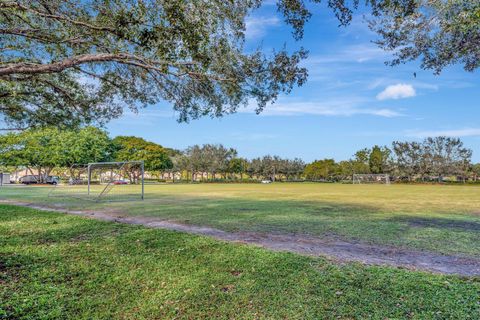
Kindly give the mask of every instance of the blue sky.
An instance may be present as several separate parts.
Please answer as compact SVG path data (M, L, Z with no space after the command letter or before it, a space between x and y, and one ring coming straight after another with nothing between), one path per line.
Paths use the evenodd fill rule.
M175 114L168 103L162 103L140 111L138 115L128 112L121 118L113 121L106 127L112 135L137 135L166 146L181 149L193 144L219 143L236 148L241 156L249 158L270 154L293 158L300 157L307 161L324 158L348 159L356 150L374 145L389 145L394 140L419 140L427 136L445 135L461 137L467 146L474 150L474 161L480 162L480 79L478 73L467 73L459 66L450 67L437 77L430 71L422 71L416 62L396 67L386 67L384 63L390 56L370 42L377 36L369 31L361 14L357 14L349 28L340 28L332 13L322 5L313 6L313 16L306 27L304 39L296 43L290 35L291 29L285 25L273 5L267 5L251 15L247 21L247 51L261 45L265 51L282 47L284 43L292 50L302 46L310 51L309 57L304 63L309 70L309 79L306 85L295 89L289 96L283 96L259 116L249 107L236 114L217 119L206 118L185 124L177 123Z

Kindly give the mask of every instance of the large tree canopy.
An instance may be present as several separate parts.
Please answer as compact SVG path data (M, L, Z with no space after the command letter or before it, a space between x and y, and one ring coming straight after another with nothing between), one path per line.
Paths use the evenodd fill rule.
M235 111L248 103L255 102L259 113L269 102L275 101L280 93L288 93L294 86L303 84L307 78L307 70L299 65L307 51L300 49L294 53L285 48L266 54L260 50L245 53L245 18L265 0L83 0L0 0L0 112L8 123L21 128L49 124L71 126L87 123L103 123L120 115L125 105L133 110L160 101L169 101L178 113L180 122L204 116L221 116ZM451 63L462 62L468 71L478 67L479 45L479 1L459 0L364 0L372 10L374 18L373 28L381 35L380 46L399 53L393 64L423 57L423 67L438 70ZM292 26L294 39L302 38L304 24L311 17L306 5L310 2L317 3L321 0L276 0L277 7L287 23ZM353 11L359 4L359 0L328 0L328 6L333 9L342 26L349 23Z
M422 69L432 69L438 74L447 66L451 64L462 64L467 71L472 71L478 68L480 64L480 0L384 0L374 5L374 18L371 22L371 28L379 34L380 38L377 42L381 48L395 52L396 57L390 64L395 65L420 58Z
M133 109L162 100L171 101L181 121L206 115L220 116L234 111L254 99L260 111L269 101L274 101L280 92L289 92L293 86L304 84L307 72L298 64L306 55L304 49L290 54L285 48L267 56L260 51L245 54L243 48L246 15L261 4L261 0L226 1L222 0L97 0L75 1L70 0L4 1L0 3L0 89L1 111L7 120L22 126L41 124L62 124L70 126L84 122L102 122L118 116L125 105ZM299 38L306 16L305 8L292 7L291 3L302 2L288 0L279 5L295 29L295 35Z

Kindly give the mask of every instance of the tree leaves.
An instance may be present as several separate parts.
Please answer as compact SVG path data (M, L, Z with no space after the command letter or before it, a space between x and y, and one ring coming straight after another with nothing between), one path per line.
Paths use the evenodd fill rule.
M0 112L11 125L30 127L56 124L67 127L77 126L84 123L101 124L119 116L125 107L135 110L160 101L169 101L178 113L178 121L187 121L204 116L218 117L234 112L252 100L257 101L260 111L269 102L275 101L280 92L289 92L295 85L302 85L306 79L306 70L298 65L306 56L306 51L291 54L285 49L268 56L259 50L248 54L243 52L245 16L260 5L261 1L241 1L229 2L217 0L164 1L94 0L80 2L54 0L47 3L43 1L11 1L0 4L0 31L3 35L0 46L9 50L0 50L0 98L3 106ZM289 20L293 25L297 39L307 15L304 10L290 5L285 7L284 14L294 9L296 17Z
M374 17L370 22L370 27L381 37L376 42L381 48L393 52L396 57L388 64L395 65L418 59L421 61L421 68L433 70L437 75L450 64L463 64L465 71L473 71L479 67L480 48L478 44L480 40L480 1L462 0L447 1L439 0L428 1L404 0L396 0L394 1L382 1L372 4L374 11Z
M299 65L308 53L303 48L295 52L286 48L268 53L259 50L245 53L245 18L262 4L262 0L225 1L221 0L146 0L142 1L122 0L99 0L77 1L68 0L36 1L17 0L0 2L0 112L9 126L28 127L51 125L70 127L85 124L103 124L121 115L125 107L134 110L162 101L170 102L178 115L178 120L184 122L206 116L217 117L232 113L252 102L256 103L258 113L277 99L279 94L289 94L294 87L303 85L307 79L307 70ZM465 0L444 1L440 0L368 0L364 3L373 13L370 26L381 37L375 42L383 49L394 52L396 57L388 64L395 65L417 59L421 60L421 67L439 73L448 65L461 63L468 72L478 68L480 51L480 2ZM307 3L320 0L277 0L277 9L292 28L294 39L301 40L304 28L311 15ZM348 25L360 1L329 0L328 4L342 25Z

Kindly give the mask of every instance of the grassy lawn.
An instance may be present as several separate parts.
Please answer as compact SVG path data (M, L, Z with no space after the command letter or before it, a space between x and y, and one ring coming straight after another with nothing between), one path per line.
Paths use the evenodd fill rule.
M366 267L358 264L336 265L320 258L310 258L288 253L277 253L250 246L219 242L209 238L161 230L98 221L62 214L36 211L31 209L0 205L0 318L15 319L170 319L174 318L203 319L217 318L228 319L356 319L360 318L379 319L478 319L480 312L480 280L448 276L442 276L383 267Z
M298 233L316 236L335 235L347 239L360 240L371 243L393 245L406 248L419 249L442 253L480 257L480 186L400 185L359 185L292 183L276 183L271 185L251 184L198 184L158 185L146 186L146 201L100 203L57 197L47 198L49 188L36 187L24 188L0 188L0 199L11 199L74 209L104 210L115 213L158 217L183 223L214 227L227 231L251 231L277 233Z

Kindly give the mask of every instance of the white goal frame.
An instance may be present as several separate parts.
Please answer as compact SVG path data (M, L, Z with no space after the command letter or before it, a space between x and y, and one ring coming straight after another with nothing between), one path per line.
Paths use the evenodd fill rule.
M55 184L49 193L49 197L54 196L79 198L85 200L102 201L126 201L130 197L131 200L144 200L145 196L145 170L144 161L125 161L121 162L102 162L90 163L83 165L76 164L71 166L69 170L70 177L67 182ZM128 193L121 193L125 191L121 185L135 186L136 191L132 193L130 188L126 189ZM132 175L131 168L136 168L137 172ZM119 187L122 192L117 194L115 190ZM130 182L124 180L127 176ZM73 170L77 170L75 174Z
M388 174L353 174L352 179L352 184L384 184L389 185L391 184L390 175Z
M118 166L121 172L125 165L136 164L140 166L141 174L140 178L141 188L141 200L144 200L144 161L126 161L122 162L105 162L89 163L87 167L88 186L87 187L87 195L90 196L91 185L92 177L92 168L97 168L103 166L109 167L114 166ZM99 195L98 198L99 199L105 194L109 192L114 185L114 181L113 176L108 182Z

